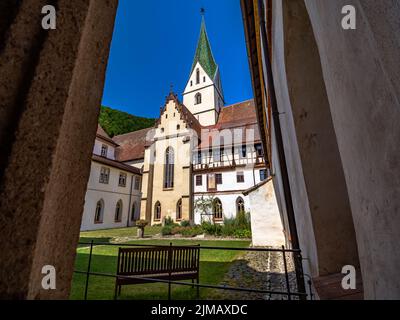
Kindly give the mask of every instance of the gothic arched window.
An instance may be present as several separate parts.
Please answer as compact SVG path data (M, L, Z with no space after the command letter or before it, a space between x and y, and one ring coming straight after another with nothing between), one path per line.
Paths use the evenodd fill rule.
M121 222L122 214L122 200L119 200L116 205L115 214L115 222Z
M200 71L198 67L196 70L196 84L199 84L200 82Z
M168 147L165 153L165 158L164 179L164 187L165 189L169 189L174 187L174 151L172 147Z
M213 214L214 220L222 220L223 218L223 211L222 204L220 200L221 199L216 198L213 203Z
M238 197L236 201L236 210L237 214L245 212L244 200L240 197Z
M176 220L181 220L182 218L182 199L180 199L177 204L176 213Z
M154 212L154 220L158 221L161 220L161 205L159 201L157 201L155 205Z
M103 221L104 203L104 202L102 199L98 201L96 206L95 217L94 222L97 223L102 223Z
M202 102L202 97L201 93L197 93L195 96L195 102L196 106L197 104L201 104Z

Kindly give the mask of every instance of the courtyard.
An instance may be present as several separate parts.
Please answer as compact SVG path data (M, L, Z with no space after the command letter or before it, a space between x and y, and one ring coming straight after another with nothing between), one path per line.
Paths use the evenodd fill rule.
M226 250L201 249L200 258L200 284L215 285L266 290L282 291L286 290L282 254L274 252L253 252ZM154 226L146 229L145 239L136 239L137 227L82 232L80 238L75 265L75 270L86 271L89 263L90 248L89 244L92 240L94 244L92 253L91 272L100 273L115 274L117 266L118 248L124 244L168 245L171 243L176 246L191 246L231 248L250 248L251 240L215 238L191 238L179 239L172 237L161 237L161 227ZM168 299L168 286L165 282L124 286L119 300L145 300ZM283 296L215 289L201 288L199 299L257 299L261 300L278 299L286 299ZM92 300L104 300L113 299L115 282L115 278L91 275L89 281L87 299ZM70 298L74 300L83 300L85 293L86 275L75 273ZM172 300L189 300L196 299L196 290L189 286L172 285ZM295 291L295 277L293 271L293 267L289 261L289 273L292 292Z
M200 244L202 246L247 248L250 244L250 240L228 240L174 239L159 239L161 227L152 227L146 228L146 239L134 240L137 228L129 228L82 232L80 242L84 244L93 240L95 244L93 248L91 267L92 272L115 274L117 264L118 246L95 245L98 243L117 243L138 244L161 245L194 245ZM242 251L212 250L203 249L200 255L200 283L218 285L229 270L232 263L243 255ZM124 286L119 299L139 300L168 299L168 285L163 283ZM89 280L88 299L93 300L104 300L113 299L115 280L111 278L91 275ZM86 275L75 273L70 298L74 300L84 299ZM75 270L86 271L88 266L90 249L90 245L79 245L75 265ZM196 290L188 286L182 286L172 285L172 299L196 299ZM200 299L208 299L214 293L212 289L200 288Z

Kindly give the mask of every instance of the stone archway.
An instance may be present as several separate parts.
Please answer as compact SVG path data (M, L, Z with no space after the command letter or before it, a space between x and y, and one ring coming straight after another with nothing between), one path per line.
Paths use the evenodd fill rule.
M0 217L2 249L0 253L0 299L67 299L69 295L87 181L89 176L90 161L104 83L105 72L118 0L38 0L24 1L4 0L0 6L14 12L0 24L0 38L5 40L0 49L0 142L2 146L0 157ZM45 30L41 29L42 6L53 3L57 8L57 30ZM48 291L42 290L41 283L43 276L41 272L44 265L53 265L56 270L57 289Z

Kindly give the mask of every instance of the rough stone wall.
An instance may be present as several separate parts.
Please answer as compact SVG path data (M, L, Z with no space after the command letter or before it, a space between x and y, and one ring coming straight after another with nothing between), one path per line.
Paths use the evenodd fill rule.
M366 299L400 298L400 280L398 273L400 266L400 233L398 232L400 224L400 152L399 148L400 128L400 66L399 62L400 42L399 26L400 14L400 2L395 0L376 1L372 0L350 0L325 1L305 0L321 57L321 62L340 154L346 180L356 233ZM349 4L355 6L357 11L357 30L344 31L341 27L341 7Z
M60 0L51 2L57 6L57 30L44 31L41 27L41 8L50 2L41 0L14 2L17 13L10 24L0 25L6 41L0 53L0 120L0 140L4 148L1 154L0 197L0 217L2 249L0 253L0 297L23 299L68 299L87 181L89 176L90 158L94 141L108 55L117 4L117 0ZM44 265L53 265L57 272L57 290L44 291L41 285L42 277L41 270Z

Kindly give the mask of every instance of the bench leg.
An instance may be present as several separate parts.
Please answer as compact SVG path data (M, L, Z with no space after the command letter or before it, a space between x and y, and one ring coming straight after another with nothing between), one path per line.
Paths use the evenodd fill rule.
M118 286L116 282L115 286L114 299L115 301L117 298Z
M120 297L121 293L122 286L119 286L118 294Z
M194 288L194 281L196 280L192 279L192 285L193 283L192 288L193 290Z

